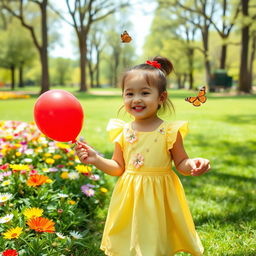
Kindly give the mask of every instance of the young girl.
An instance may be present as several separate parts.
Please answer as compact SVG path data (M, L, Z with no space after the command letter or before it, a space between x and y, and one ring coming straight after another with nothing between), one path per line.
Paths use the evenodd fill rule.
M201 158L190 159L184 149L182 141L187 132L187 121L168 122L161 120L158 116L159 109L165 108L169 103L166 87L167 83L166 76L174 69L171 63L167 58L155 57L152 61L133 67L125 73L122 79L122 90L125 110L135 119L128 124L118 119L111 119L107 127L111 141L115 142L115 149L112 159L106 159L100 156L87 144L79 142L75 148L77 154L81 162L85 164L92 164L106 173L113 176L120 176L113 192L105 225L101 247L105 254L111 256L171 256L178 252L187 252L195 256L203 254L203 248L196 232L181 183L178 177L172 169L172 160L177 170L184 175L198 176L210 170L209 160Z

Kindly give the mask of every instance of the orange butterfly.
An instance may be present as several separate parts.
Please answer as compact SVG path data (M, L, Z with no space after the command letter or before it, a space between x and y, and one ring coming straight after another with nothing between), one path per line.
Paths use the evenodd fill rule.
M194 106L199 107L201 104L206 102L207 98L205 95L206 93L206 89L204 85L200 90L198 94L198 96L194 97L188 97L184 100L187 101L193 104Z
M126 30L121 34L121 37L122 43L129 43L132 39L132 38L128 33Z

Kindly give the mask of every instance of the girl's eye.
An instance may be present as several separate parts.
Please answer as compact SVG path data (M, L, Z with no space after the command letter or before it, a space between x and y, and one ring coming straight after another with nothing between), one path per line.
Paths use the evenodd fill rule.
M148 92L142 92L143 95L147 95L151 93Z
M126 93L125 96L133 96L133 93Z

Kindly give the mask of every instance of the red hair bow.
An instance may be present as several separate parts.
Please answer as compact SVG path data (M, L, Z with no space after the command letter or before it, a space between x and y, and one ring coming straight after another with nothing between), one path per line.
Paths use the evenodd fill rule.
M146 63L147 64L159 69L161 68L161 64L156 61L151 61L147 60Z

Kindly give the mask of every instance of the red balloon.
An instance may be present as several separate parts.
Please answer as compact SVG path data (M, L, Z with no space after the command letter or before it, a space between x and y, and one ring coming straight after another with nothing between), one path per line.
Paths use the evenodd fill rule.
M34 107L34 119L37 126L43 134L52 139L57 141L66 142L71 141L75 141L82 128L83 124L83 110L81 105L79 101L70 93L64 90L58 90L50 90L42 94L37 100Z

